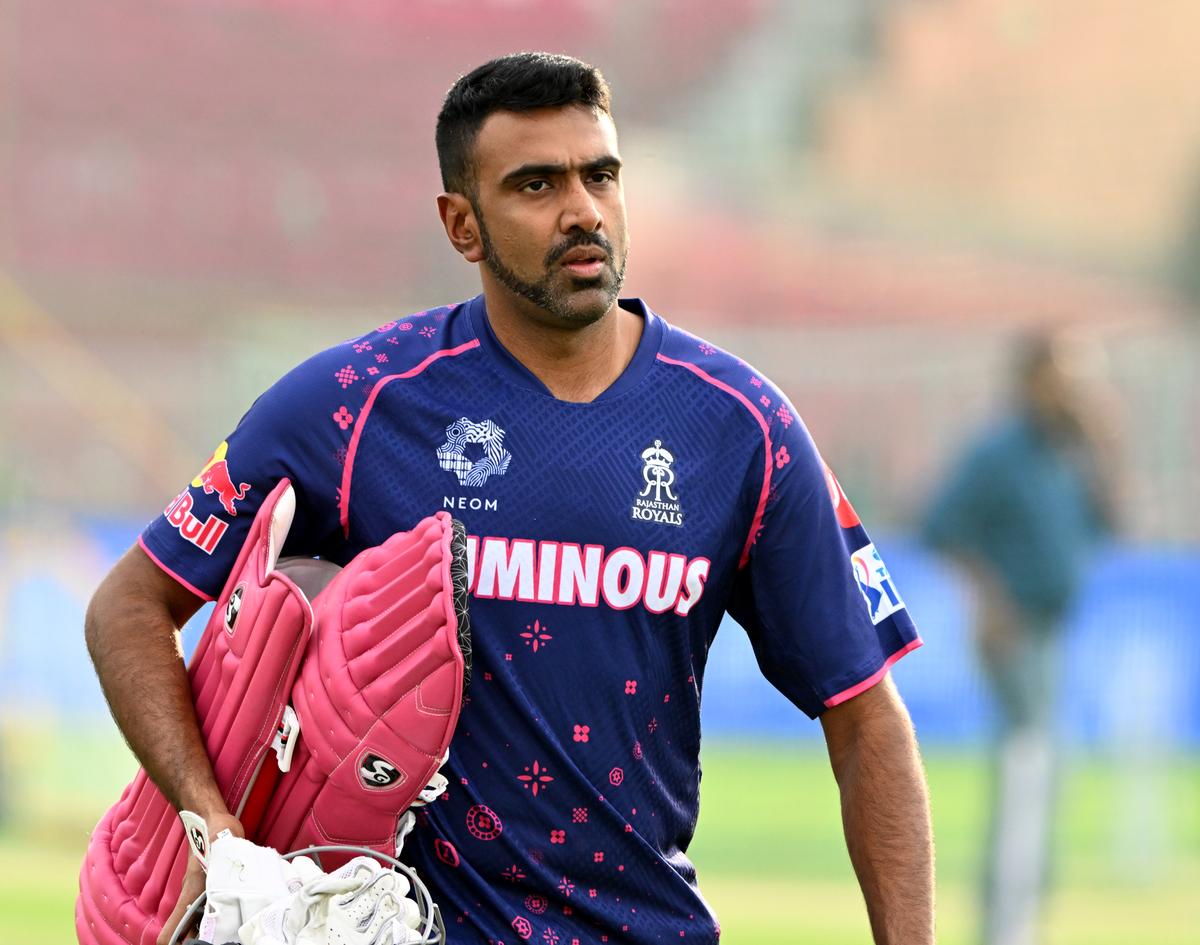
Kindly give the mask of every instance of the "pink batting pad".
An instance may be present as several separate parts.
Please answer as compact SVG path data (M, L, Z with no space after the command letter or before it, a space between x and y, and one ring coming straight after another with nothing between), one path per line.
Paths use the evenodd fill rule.
M362 553L342 570L319 560L277 559L295 511L294 493L284 479L263 504L201 639L188 671L203 737L228 808L242 817L248 839L284 852L315 843L355 843L393 854L398 821L437 770L456 724L469 668L465 533L444 511ZM75 923L81 945L152 945L177 901L186 864L183 829L175 810L142 771L94 831L81 873ZM301 724L289 772L278 776L272 746L289 697ZM353 855L325 858L330 870Z
M259 842L284 850L319 844L354 844L394 854L398 821L439 767L459 716L469 656L466 622L465 539L461 526L441 511L412 529L358 555L315 600L316 627L291 698L301 722L301 735L291 770L282 776L266 810ZM332 869L351 856L323 855L324 868Z
M188 668L202 734L227 805L238 812L267 755L312 627L312 609L300 589L274 567L296 505L290 485L285 479L274 489L259 512ZM80 893L76 906L76 928L81 945L152 945L179 897L186 860L183 830L175 809L141 770L116 804L103 817L92 836L80 876Z

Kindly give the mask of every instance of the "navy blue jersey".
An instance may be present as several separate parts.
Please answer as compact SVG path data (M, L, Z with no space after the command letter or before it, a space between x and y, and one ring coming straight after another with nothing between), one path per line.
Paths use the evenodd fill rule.
M645 319L641 341L630 364L612 386L590 403L560 402L498 342L481 298L395 321L307 360L261 396L195 479L142 534L143 549L183 584L209 598L219 593L259 503L282 476L294 484L299 505L284 553L322 556L341 563L441 508L453 511L469 532L474 677L451 749L448 792L424 811L406 852L432 888L448 921L450 942L716 942L720 932L686 855L699 813L700 696L707 653L726 611L747 630L765 676L810 717L868 688L920 640L879 555L789 401L748 364L663 321L637 299L620 304Z

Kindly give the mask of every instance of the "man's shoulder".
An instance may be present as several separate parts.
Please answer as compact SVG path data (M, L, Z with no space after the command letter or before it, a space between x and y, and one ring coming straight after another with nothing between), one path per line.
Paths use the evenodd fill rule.
M346 339L312 355L294 368L283 380L292 388L311 389L315 386L368 393L380 381L388 377L410 373L447 350L471 346L474 336L468 325L459 324L465 303L453 303L424 310L390 320L357 336Z
M781 390L762 372L744 359L713 342L662 319L664 326L663 338L658 357L659 361L681 368L727 396L740 402L751 411L766 417L786 406L787 402Z

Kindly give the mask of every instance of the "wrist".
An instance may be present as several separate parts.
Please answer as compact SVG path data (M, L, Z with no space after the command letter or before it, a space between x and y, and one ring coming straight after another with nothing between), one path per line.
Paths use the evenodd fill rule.
M192 811L211 824L223 819L231 818L232 816L220 792L214 783L206 786L197 786L180 791L180 809Z

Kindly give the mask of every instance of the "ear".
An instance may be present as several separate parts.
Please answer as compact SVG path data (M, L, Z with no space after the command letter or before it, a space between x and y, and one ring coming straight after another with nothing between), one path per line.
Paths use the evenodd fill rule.
M473 263L482 261L484 254L479 232L479 226L471 202L464 194L447 192L440 194L437 198L438 211L448 238L452 246L469 262Z

